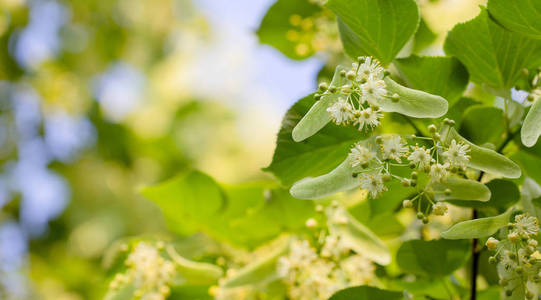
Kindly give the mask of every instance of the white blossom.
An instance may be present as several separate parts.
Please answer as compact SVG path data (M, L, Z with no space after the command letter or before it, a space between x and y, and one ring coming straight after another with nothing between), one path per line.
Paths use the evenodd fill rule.
M361 85L361 92L362 90L361 100L363 103L367 102L372 105L380 105L381 101L387 94L386 84L383 80L375 78L369 77L366 82Z
M402 138L398 135L393 135L383 139L382 149L383 153L383 159L393 159L401 163L401 159L408 151L408 147L403 143Z
M449 172L448 173L449 163L442 164L438 163L432 165L430 171L430 175L433 181L440 182L448 176Z
M358 143L350 150L349 157L351 164L352 167L362 166L367 164L375 158L375 153L363 146L359 143Z
M370 107L359 111L355 111L354 114L354 122L359 125L359 130L361 130L366 127L371 129L378 126L380 123L379 119L380 120L383 116L383 115L380 109L375 110Z
M431 160L430 149L425 149L424 145L423 147L415 146L410 154L407 158L408 160L414 164L420 169L422 169L430 165Z
M365 57L365 59L363 63L359 66L358 67L358 76L357 80L360 81L364 78L366 79L371 77L375 79L382 79L384 74L384 69L377 60L371 57ZM356 68L356 65L353 66Z
M360 187L367 190L372 198L376 198L380 193L387 190L387 188L384 184L382 179L382 175L379 173L363 173L360 177Z
M446 214L448 209L448 208L445 204L441 202L437 202L433 207L433 211L435 215L442 216Z
M514 227L512 232L522 236L527 236L536 235L539 229L538 221L535 217L529 216L525 214L523 214L515 216L515 222Z
M447 150L441 154L447 159L451 166L461 167L465 167L471 157L468 154L470 150L468 145L462 143L458 143L453 139Z
M330 114L331 120L335 123L339 125L347 123L352 120L353 116L353 108L349 102L344 98L339 98L336 102L332 104L327 108L327 112Z

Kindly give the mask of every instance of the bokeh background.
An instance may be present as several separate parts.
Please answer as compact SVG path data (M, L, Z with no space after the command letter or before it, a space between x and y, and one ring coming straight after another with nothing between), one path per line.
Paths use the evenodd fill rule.
M275 0L64 0L0 0L0 299L100 299L107 284L102 266L103 254L113 241L124 236L165 234L166 230L159 209L138 194L141 187L161 181L189 168L199 169L226 184L270 177L260 170L270 162L281 117L292 103L315 89L318 76L325 76L324 68L342 60L333 22L326 24L321 36L312 36L315 55L308 55L306 44L299 42L287 56L275 48L261 43L256 33L263 17ZM422 51L426 54L440 54L445 32L458 22L476 16L483 1L461 0L420 1L425 22L435 34L433 45ZM291 35L288 40L299 40Z

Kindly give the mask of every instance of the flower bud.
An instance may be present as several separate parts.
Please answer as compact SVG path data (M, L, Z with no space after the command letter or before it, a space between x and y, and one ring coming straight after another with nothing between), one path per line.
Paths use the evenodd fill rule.
M402 186L407 187L411 186L411 180L404 178L403 180L402 178L401 184L402 182Z
M423 224L427 224L429 221L427 217L425 216L422 220L422 222Z
M382 176L382 180L385 182L388 182L392 180L392 176L389 174L385 174Z
M334 86L330 86L332 87L329 87L328 91L331 93L336 93L337 92L337 88Z
M391 101L396 103L397 102L399 101L400 97L397 93L394 93L391 97Z
M321 95L319 94L315 94L314 97L315 100L317 101L321 99Z
M448 188L447 187L444 191L444 194L448 196L450 196L452 192L452 190Z
M492 237L490 237L487 241L485 245L486 245L489 251L495 251L497 248L499 244L499 241L496 239Z
M515 243L519 241L519 237L517 233L514 232L507 235L509 236L507 236L508 240L512 243Z
M346 77L346 71L345 70L341 70L340 72L340 76L342 77Z
M375 140L375 141L378 145L382 145L383 143L383 138L381 136L377 136Z
M365 62L366 60L367 59L363 56L359 56L357 59L357 61L361 64Z
M411 200L404 200L403 203L402 202L404 208L412 208L413 206L413 204Z
M307 228L312 229L316 228L318 224L318 222L313 218L309 218L306 222L305 224Z
M418 212L417 215L417 219L421 219L420 220L424 218L425 217L423 213L422 212Z
M508 297L512 296L513 292L513 290L506 290L505 293L507 297Z
M320 91L324 92L325 91L328 89L328 84L325 82L321 82L318 87Z
M418 173L414 171L411 173L411 178L413 179L417 179L418 177Z
M488 262L491 264L496 264L497 262L496 258L494 256L490 256L492 257L489 257Z
M432 124L428 126L428 129L431 134L432 134L436 133L437 129L437 127L433 124Z
M346 78L349 80L354 80L356 76L355 72L353 71L348 71L346 74Z

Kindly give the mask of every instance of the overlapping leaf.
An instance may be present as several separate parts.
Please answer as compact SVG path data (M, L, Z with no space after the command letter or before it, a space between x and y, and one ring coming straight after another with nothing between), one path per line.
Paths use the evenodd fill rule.
M541 2L536 0L515 0L511 1L505 0L488 0L488 10L493 17L506 28L515 32L527 35L533 38L541 39Z

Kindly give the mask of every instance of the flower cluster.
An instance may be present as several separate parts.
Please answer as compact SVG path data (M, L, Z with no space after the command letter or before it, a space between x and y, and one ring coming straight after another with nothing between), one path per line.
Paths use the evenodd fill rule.
M360 254L354 252L342 238L331 233L322 231L315 245L304 239L298 239L292 242L289 253L285 256L280 257L278 264L278 272L286 285L289 298L299 300L322 300L327 299L338 290L354 285L362 285L371 282L375 268L372 262ZM326 214L329 222L344 222L344 208L334 204L327 208ZM316 230L318 225L308 227ZM306 224L314 225L313 221Z
M394 179L399 180L405 187L416 187L420 173L425 173L429 179L427 185L413 199L404 201L404 207L413 207L414 202L418 200L418 210L421 210L421 199L428 199L427 213L431 210L435 215L444 215L448 208L442 203L435 203L433 197L434 191L430 190L433 183L445 182L447 178L453 174L463 173L470 158L470 146L452 139L448 144L442 143L442 137L436 132L437 128L431 124L428 128L433 137L402 136L395 134L377 136L374 143L362 141L354 145L349 154L348 159L355 172L353 175L359 179L360 187L368 192L370 197L376 198L387 189L386 183ZM446 119L444 124L453 125L453 121ZM410 173L406 178L398 174ZM418 217L425 220L423 212Z
M138 299L145 300L161 300L166 299L170 292L170 285L175 275L175 267L174 263L162 257L159 249L164 247L161 245L155 246L145 242L139 242L134 248L126 260L125 263L128 268L125 273L117 274L111 284L111 289L116 289L128 283L132 283L135 288L134 296Z
M327 96L336 95L337 99L327 109L332 121L339 125L351 124L358 126L359 130L371 130L378 126L383 115L381 108L382 102L387 100L398 101L399 97L397 94L389 95L384 78L387 73L377 60L371 57L359 57L350 70L341 70L339 76L338 84L329 86L325 83L319 84L319 93L315 94L316 99Z
M505 289L505 295L510 296L519 288L525 290L525 299L533 299L537 291L536 285L541 281L541 257L538 251L538 243L536 239L539 229L538 220L534 217L525 214L515 215L514 223L508 224L507 235L504 239L500 241L492 237L487 240L486 245L489 251L495 251L495 255L489 258L489 263L498 263L498 271L500 278L500 283Z

